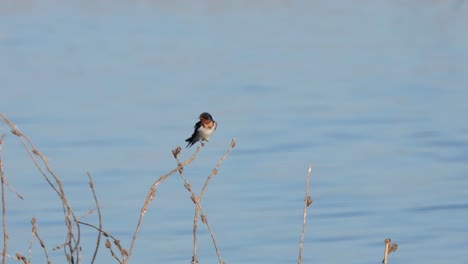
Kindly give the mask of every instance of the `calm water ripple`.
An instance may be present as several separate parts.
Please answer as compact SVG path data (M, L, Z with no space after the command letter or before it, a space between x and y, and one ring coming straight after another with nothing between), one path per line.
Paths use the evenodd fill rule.
M184 171L195 191L199 191L218 160L226 151L232 138L237 138L237 146L224 162L208 187L202 203L215 234L223 259L228 263L293 263L297 261L307 165L312 163L311 196L314 202L309 208L303 258L305 263L380 263L384 238L390 237L401 246L390 257L390 263L465 263L467 259L468 209L468 123L465 116L468 111L468 33L468 5L463 1L293 1L243 2L204 1L198 2L116 1L62 3L47 0L39 2L0 1L0 110L26 134L47 157L55 173L61 178L68 198L80 217L95 207L86 172L92 173L102 209L104 227L128 248L148 189L158 178L177 166L170 151L178 145L183 146L200 112L209 111L219 125L209 143ZM39 230L49 249L64 241L63 209L57 197L35 168L21 144L1 122L0 133L8 134L2 146L4 170L8 180L26 199L20 200L7 191L7 222L10 252L28 252L31 217L37 217ZM190 263L192 254L193 205L179 175L173 175L161 184L146 214L136 246L133 263ZM199 225L198 245L201 263L216 263L217 259L206 227ZM83 263L89 263L95 245L96 231L83 227ZM96 263L111 263L113 257L102 247ZM52 263L64 263L63 253L55 251L51 253ZM182 149L181 158L186 160L196 149ZM33 249L33 260L44 259L36 245ZM94 213L83 219L96 225L98 216Z

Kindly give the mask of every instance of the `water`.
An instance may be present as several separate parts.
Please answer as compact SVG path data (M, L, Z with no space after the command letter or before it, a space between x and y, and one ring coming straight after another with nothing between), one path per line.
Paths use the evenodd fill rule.
M309 211L303 254L304 263L379 263L382 258L385 238L390 236L400 247L390 258L390 263L463 263L467 260L468 210L468 124L464 121L467 110L468 6L464 1L429 1L423 2L388 1L238 2L167 3L147 1L136 4L128 1L63 3L55 1L21 3L4 1L0 5L0 47L1 111L35 142L61 179L77 215L83 215L95 206L85 172L91 172L102 209L104 229L119 238L127 250L149 187L158 177L173 169L176 163L170 151L190 135L192 126L201 112L209 111L220 125L211 140L185 172L196 193L235 136L238 145L224 162L208 187L202 202L218 243L221 255L227 263L293 263L297 261L307 166L312 163L311 196L314 202ZM3 146L3 160L8 181L26 198L22 202L7 190L7 221L10 256L19 251L27 255L30 237L30 220L34 216L54 263L63 263L63 253L49 250L63 242L65 231L60 202L39 174L16 138L8 133ZM174 174L160 188L143 221L132 262L189 263L192 255L192 236L193 206L179 176ZM216 263L217 258L206 229L200 222L198 240L200 263ZM91 259L96 235L94 230L83 227L84 264ZM102 246L97 263L113 263L110 253ZM33 262L42 262L44 258L39 245L33 246ZM185 160L194 152L193 148L183 150L180 157ZM97 225L96 213L83 219ZM1 123L0 132L9 133L9 128Z

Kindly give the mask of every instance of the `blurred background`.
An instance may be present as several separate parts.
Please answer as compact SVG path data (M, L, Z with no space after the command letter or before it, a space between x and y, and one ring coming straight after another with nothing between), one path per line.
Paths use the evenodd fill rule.
M468 256L468 123L465 118L468 111L468 4L464 1L215 1L7 1L0 1L0 110L26 134L47 157L56 174L63 180L64 188L77 215L83 215L95 206L85 172L91 172L102 208L103 228L121 240L122 245L128 249L148 189L155 180L177 166L170 150L179 145L184 147L200 112L209 111L218 123L218 129L185 173L197 194L234 136L238 143L208 187L202 202L218 243L221 255L227 263L292 263L297 262L307 166L312 163L310 194L314 202L309 209L303 253L303 263L381 263L386 236L400 245L398 251L390 255L389 263L464 263ZM18 140L4 123L0 123L0 133L5 133L2 155L7 180L26 199L18 200L12 191L6 190L7 224L9 235L8 254L27 253L31 237L30 220L34 216L53 263L65 263L63 252L50 250L64 241L66 233L60 201L37 171ZM131 263L190 263L192 254L192 231L194 207L179 175L175 174L162 184L144 219ZM198 246L200 263L216 263L217 259L207 228L199 224ZM89 263L95 245L96 231L82 227L83 263ZM109 251L102 246L96 263L113 263ZM33 263L45 260L39 244L33 246ZM194 147L182 150L181 159L187 158L195 151ZM98 225L95 213L82 220Z

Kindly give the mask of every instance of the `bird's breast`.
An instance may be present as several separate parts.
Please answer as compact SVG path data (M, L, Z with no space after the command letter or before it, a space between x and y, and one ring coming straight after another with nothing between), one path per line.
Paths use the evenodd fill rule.
M206 128L208 127L201 126L198 130L199 137L202 139L209 139L209 138L213 132L215 127L216 126L214 126L210 128Z

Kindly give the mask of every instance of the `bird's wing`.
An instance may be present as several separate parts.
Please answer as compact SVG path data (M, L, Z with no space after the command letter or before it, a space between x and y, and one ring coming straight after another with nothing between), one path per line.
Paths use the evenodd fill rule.
M202 126L202 122L200 121L198 122L194 125L195 132Z

